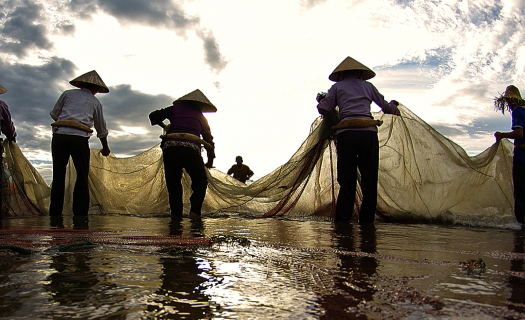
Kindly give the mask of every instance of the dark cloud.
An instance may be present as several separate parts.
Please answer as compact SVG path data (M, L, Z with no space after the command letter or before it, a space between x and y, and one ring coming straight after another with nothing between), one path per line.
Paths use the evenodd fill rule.
M50 133L52 120L49 113L63 90L74 88L68 84L70 80L79 75L73 63L64 59L54 58L40 66L34 66L19 64L9 64L0 60L0 84L8 89L8 92L0 97L9 105L18 136L17 141L21 148L28 150L37 150L50 151L50 140L49 135L43 135L38 132L42 127ZM132 89L130 85L126 84L110 88L110 93L97 95L104 107L104 112L110 134L109 139L112 153L119 154L135 155L157 144L160 140L161 129L150 125L148 115L151 111L169 106L175 98L165 95L150 95ZM119 135L117 131L121 131L121 126L134 127L140 127L151 132L151 134L143 135ZM100 142L95 137L89 142L93 148L100 148Z
M150 95L132 89L130 84L125 84L110 88L110 93L106 94L98 94L97 96L104 106L104 111L106 120L114 125L139 126L147 128L150 127L148 116L151 111L169 106L176 99L167 95Z
M91 16L96 13L98 9L96 1L88 0L72 0L65 3L64 6L65 10L69 13L74 14L74 16L78 18L87 20L91 19Z
M130 0L98 0L98 5L101 10L117 18L120 23L124 25L131 24L138 24L158 28L162 28L174 31L180 36L186 36L186 32L190 30L195 31L196 35L203 41L203 47L205 54L205 62L217 73L223 70L228 63L220 52L218 43L212 32L201 26L199 18L188 15L180 5L169 0L132 1ZM74 6L77 7L88 7L90 11L94 10L90 6L91 1L81 0L76 0Z
M5 2L2 6L4 13L0 19L0 47L3 53L10 53L20 58L25 57L31 49L42 49L47 50L51 49L53 45L47 37L46 16L42 6L29 0L17 1L10 0Z
M504 116L495 112L494 117L482 117L473 119L468 125L459 125L473 138L485 135L491 135L497 131L510 131L511 123L511 119L510 115Z
M510 131L511 119L509 115L505 116L495 113L493 117L480 117L472 119L469 123L462 123L446 125L444 124L431 124L431 126L441 134L447 137L453 138L467 135L474 139L489 135L493 135L495 131Z
M122 23L142 24L148 26L166 28L177 32L184 35L187 29L192 29L199 25L199 18L188 16L184 11L181 6L169 0L151 0L147 1L117 0L98 0L99 7L105 12L117 18Z
M109 132L108 140L112 151L115 154L136 155L150 148L160 142L159 136L162 132L161 128L157 126L151 127L149 120L148 114L157 109L164 108L172 104L175 98L167 95L152 95L133 90L129 84L125 84L110 88L110 93L97 95L104 108L104 114L107 124ZM122 131L122 126L131 127L138 127L149 132L148 134L137 134L119 135L117 131ZM100 143L96 139L92 139L91 144L93 148L101 148Z
M2 99L9 102L14 116L20 121L25 121L33 123L37 125L42 124L42 119L48 116L50 109L54 104L63 87L67 87L67 82L63 79L72 79L75 68L74 64L69 60L58 58L52 58L46 64L35 66L23 64L9 64L0 60L0 68L2 72L0 75L0 83L10 91L4 95L2 95Z
M49 50L53 48L53 44L48 37L51 32L74 36L75 28L73 21L77 19L89 19L100 10L114 17L123 25L141 25L170 30L183 37L187 36L187 31L193 31L203 42L205 62L216 74L223 70L228 63L220 52L218 42L211 31L201 26L199 18L188 15L180 4L169 0L152 0L148 1L138 0L73 0L62 3L57 7L51 8L57 12L54 16L49 16L45 9L35 0L9 0L2 4L3 11L0 17L0 52L13 54L19 58L23 58L32 50Z
M205 53L205 58L206 62L212 70L215 70L217 74L224 69L228 63L225 59L220 52L218 44L212 32L208 30L198 30L197 34L203 41L203 46Z

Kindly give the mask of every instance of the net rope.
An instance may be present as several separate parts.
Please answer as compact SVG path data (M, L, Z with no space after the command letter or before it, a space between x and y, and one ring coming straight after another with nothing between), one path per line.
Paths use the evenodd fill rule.
M382 218L394 221L441 221L471 225L502 225L514 223L512 181L512 143L506 139L494 144L478 155L471 157L458 145L435 130L407 108L401 104L401 118L374 112L373 117L384 122L379 128L380 158L377 214ZM245 213L260 217L292 215L332 217L338 188L336 181L337 159L331 126L337 124L337 114L333 113L313 121L308 136L289 160L272 172L248 185L244 185L225 173L215 169L206 170L209 183L202 214L227 213ZM145 216L152 215L169 215L169 206L163 168L162 154L158 144L146 151L130 158L104 157L96 150L91 150L89 181L91 214L115 214ZM48 214L50 187L26 158L15 143L5 141L4 173L2 184L4 202L3 217L42 215ZM74 166L69 164L66 180L65 212L70 212L75 173ZM183 181L185 213L189 211L190 177L184 172ZM357 209L362 199L359 186L356 198Z

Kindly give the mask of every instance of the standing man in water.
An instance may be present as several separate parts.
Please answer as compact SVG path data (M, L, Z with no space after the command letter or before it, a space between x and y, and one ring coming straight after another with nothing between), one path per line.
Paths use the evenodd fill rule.
M523 132L525 125L525 101L521 96L519 89L511 84L506 89L505 93L494 100L495 109L504 113L505 110L510 111L512 115L511 132L495 132L494 135L497 142L504 138L514 139L513 166L512 173L514 189L514 211L517 222L523 225L525 217L525 138Z
M16 134L15 127L11 119L10 111L8 105L4 101L0 100L0 127L1 133L3 133L9 141L16 142ZM2 205L3 205L2 201L1 184L0 186L0 219L2 219ZM3 151L3 146L4 145L0 144L0 164L4 163L2 157ZM7 89L0 85L0 94L3 94L7 92ZM3 171L0 167L0 183L1 183Z
M183 168L191 178L191 185L192 193L190 197L191 206L189 215L191 219L200 218L208 182L205 167L212 168L215 155L213 137L207 120L202 112L216 112L217 108L213 105L201 91L198 89L175 100L171 106L151 112L149 118L152 125L158 125L166 130L166 134L162 136L161 148L163 153L163 160L170 207L172 217L177 218L183 217L183 188L181 183ZM201 154L201 144L206 148L208 161L205 165ZM168 126L162 122L166 119L170 122Z
M233 174L233 177L237 180L243 183L247 183L245 182L252 177L254 173L253 172L248 166L243 164L243 160L241 156L237 156L236 159L236 164L231 167L228 171L227 174L229 175Z
M363 199L359 214L359 224L374 224L377 202L377 190L379 159L379 146L377 132L377 120L373 120L371 113L371 101L375 102L386 114L399 115L398 102L394 100L387 102L374 86L374 85L367 81L375 76L375 72L352 58L347 56L330 75L329 79L336 82L328 91L324 98L319 98L317 108L319 113L323 115L327 114L337 106L339 107L339 121L337 132L337 180L340 186L340 190L337 198L335 220L337 222L348 222L351 218L353 212L356 192L357 174L357 168L361 175L360 185L362 189ZM355 119L359 119L360 125L355 125Z
M56 121L53 124L53 136L51 145L53 162L53 177L51 193L51 200L49 212L50 216L62 216L64 200L66 169L69 160L71 156L77 175L73 195L73 215L78 216L87 216L89 208L89 197L88 179L90 156L89 139L94 125L102 145L101 154L107 157L110 153L107 141L108 132L104 118L102 104L95 96L98 92L108 94L109 90L96 71L91 71L71 80L70 84L79 88L65 91L61 95L50 113L51 118Z

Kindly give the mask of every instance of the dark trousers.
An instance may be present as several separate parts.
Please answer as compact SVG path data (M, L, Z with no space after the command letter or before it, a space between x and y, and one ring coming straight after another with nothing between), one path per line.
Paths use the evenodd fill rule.
M336 209L335 221L346 222L350 220L353 212L356 193L356 186L358 175L358 168L361 175L360 185L362 190L363 198L362 204L359 213L359 223L365 224L374 222L377 203L377 191L379 156L379 146L377 133L373 131L359 131L346 131L342 132L337 135L337 178L340 188L337 200Z
M183 172L182 169L184 168L190 177L192 193L190 197L190 201L191 207L189 211L201 216L202 206L206 193L207 185L207 179L203 159L199 152L189 147L177 146L172 146L163 150L163 157L165 176L169 198L170 207L172 216L181 218L183 210L183 189L181 181Z
M523 224L525 217L525 164L519 163L513 163L513 168L512 172L513 176L514 194L515 205L514 210L515 215L517 222Z
M65 187L66 167L71 156L76 170L77 176L74 189L72 206L74 215L87 216L89 209L89 195L88 180L90 157L90 152L88 138L79 136L59 134L54 134L51 145L53 162L53 176L51 192L51 200L49 212L50 216L61 216L63 211Z
M3 190L3 180L2 182L3 174L3 158L1 153L0 154L0 165L2 166L0 169L0 220L2 219L3 213L2 208L3 210L3 195L4 197ZM1 149L0 147L0 153L1 151ZM1 144L1 140L0 142Z

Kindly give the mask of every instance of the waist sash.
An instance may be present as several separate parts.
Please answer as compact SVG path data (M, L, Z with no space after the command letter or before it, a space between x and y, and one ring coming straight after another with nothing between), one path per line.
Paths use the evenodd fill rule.
M56 127L69 127L78 129L84 131L88 133L92 133L94 131L86 125L80 122L73 120L59 120L52 123L51 122L51 126Z
M380 126L384 123L383 122L382 120L371 119L367 118L351 118L342 121L336 125L331 128L335 130L337 129L352 128L368 127L373 126Z
M188 133L169 133L171 134L161 135L160 138L165 139L163 138L172 139L182 139L191 141L196 142L202 144L207 151L212 151L214 150L214 146L195 135Z

